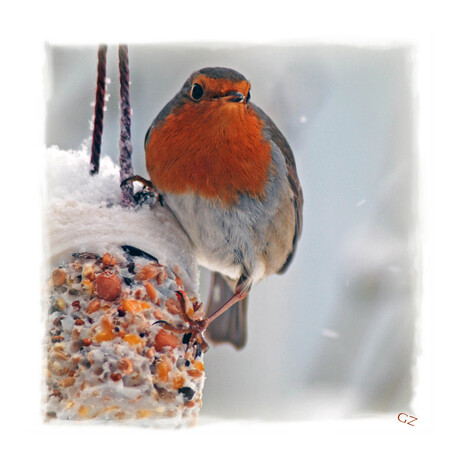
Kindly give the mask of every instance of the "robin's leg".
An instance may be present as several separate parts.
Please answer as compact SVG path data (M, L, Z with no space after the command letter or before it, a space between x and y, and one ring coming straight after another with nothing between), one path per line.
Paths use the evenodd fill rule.
M250 279L245 275L241 275L238 281L236 286L235 293L218 309L212 314L204 320L202 320L206 322L206 329L209 324L220 316L226 311L239 301L244 299L247 295L251 287L251 283Z
M191 333L192 335L189 343L197 342L205 345L204 352L208 346L202 336L202 335L212 321L216 319L224 313L235 304L246 297L251 287L251 282L249 277L242 275L238 281L235 291L231 298L226 301L222 306L211 315L205 319L196 321L191 319L186 312L184 296L178 290L177 293L181 306L180 313L182 318L189 326L184 328L174 327L163 321L158 321L154 324L162 323L165 329L178 333Z

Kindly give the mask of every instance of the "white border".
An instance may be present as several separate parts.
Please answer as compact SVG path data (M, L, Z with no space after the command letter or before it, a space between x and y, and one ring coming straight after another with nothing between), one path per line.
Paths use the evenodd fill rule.
M2 201L6 216L3 226L5 230L1 279L10 289L4 288L4 322L1 335L3 347L1 390L2 398L2 420L7 423L4 450L14 449L16 455L58 455L67 458L129 458L139 455L181 459L188 455L203 458L246 458L270 454L286 456L295 452L301 457L333 458L338 454L383 458L409 456L432 451L442 457L442 450L454 447L454 438L447 435L454 427L458 406L458 381L454 377L459 357L451 354L458 348L458 274L459 224L453 218L458 213L459 101L459 63L457 23L453 2L377 1L267 2L227 2L219 7L216 1L184 2L94 1L82 0L76 3L57 1L25 2L10 5L5 20L9 27L1 31L3 47L1 85L3 89L3 154L7 161L3 170ZM35 384L41 373L39 309L25 309L17 298L27 298L33 304L40 291L39 279L41 242L40 225L40 178L45 110L43 94L44 41L58 44L78 44L106 42L247 42L258 43L288 41L376 45L413 42L418 48L419 130L422 190L423 301L420 343L422 351L418 365L419 382L415 403L420 426L409 427L390 418L276 424L222 423L203 425L192 431L158 432L110 427L68 427L43 425L39 413L40 386Z

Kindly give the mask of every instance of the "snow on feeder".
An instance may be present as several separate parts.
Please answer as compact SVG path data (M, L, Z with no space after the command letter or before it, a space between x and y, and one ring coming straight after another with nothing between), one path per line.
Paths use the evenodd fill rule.
M198 272L190 241L173 214L147 193L137 193L144 198L142 205L134 206L131 183L121 194L120 181L130 175L130 154L125 158L130 134L124 130L122 113L122 138L120 142L120 168L106 157L94 168L94 156L85 151L67 152L52 148L47 150L47 197L45 211L47 282L46 352L47 364L45 379L45 410L47 419L70 420L101 420L117 422L175 426L196 421L200 410L204 378L203 352L200 336L167 330L165 323L173 327L186 329L192 322L203 318L204 312L198 297ZM91 159L93 175L88 173ZM130 113L129 98L126 113Z

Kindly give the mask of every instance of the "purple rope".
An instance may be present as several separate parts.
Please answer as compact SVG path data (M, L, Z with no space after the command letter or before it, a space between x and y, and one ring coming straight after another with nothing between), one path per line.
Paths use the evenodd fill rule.
M101 140L103 128L103 119L105 102L106 84L106 61L107 45L100 45L98 51L97 81L93 128L90 164L90 175L97 174L99 170L99 164L101 148Z
M119 148L120 154L119 158L120 164L120 182L134 175L131 158L133 149L131 139L131 110L129 92L129 68L128 49L127 45L119 45L118 51L119 59L120 87L120 131ZM135 202L133 196L133 186L131 181L121 186L122 198L122 205L127 207L134 206Z

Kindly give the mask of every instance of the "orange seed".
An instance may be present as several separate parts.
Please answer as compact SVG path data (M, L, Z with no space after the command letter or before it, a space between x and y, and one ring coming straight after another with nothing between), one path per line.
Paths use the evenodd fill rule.
M138 335L134 334L126 334L123 338L123 340L127 342L131 345L137 345L143 342L142 341L142 340Z
M66 275L65 271L59 268L56 268L52 273L51 278L54 285L55 286L60 286L64 283L66 279Z
M160 350L167 346L171 346L171 348L179 347L180 343L180 342L178 338L174 335L165 331L164 329L161 329L158 333L155 338L155 349Z
M156 302L155 301L157 297L157 293L156 290L152 284L148 281L147 280L144 284L147 294L152 302Z
M122 305L121 305L124 310L133 313L137 313L142 311L143 310L149 309L152 307L146 302L145 302L133 299L123 299L122 301Z
M118 363L118 367L122 373L126 375L130 375L133 372L134 368L132 361L127 358L122 358Z
M168 361L164 360L160 360L162 361L159 361L156 367L160 381L166 382L168 379L168 374L171 369L171 366Z
M89 314L91 314L99 310L101 304L100 300L96 299L93 299L88 305L86 309L86 313Z
M149 264L140 268L138 272L135 277L137 280L141 280L144 281L149 280L157 276L159 272L159 268L154 264Z

